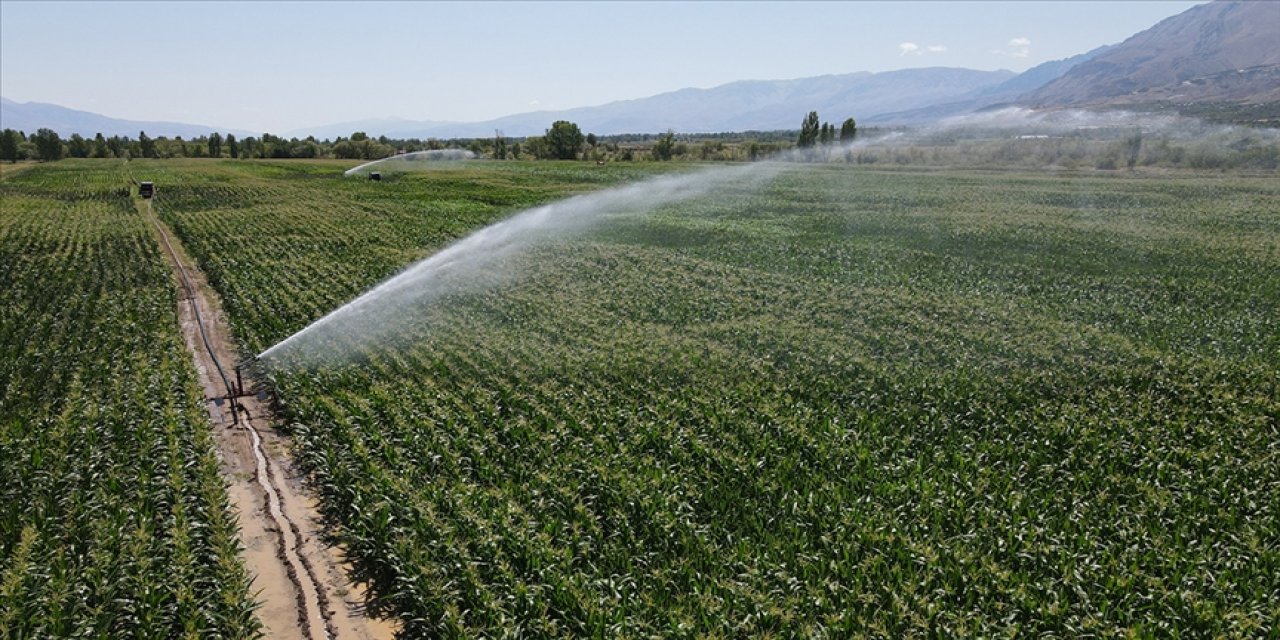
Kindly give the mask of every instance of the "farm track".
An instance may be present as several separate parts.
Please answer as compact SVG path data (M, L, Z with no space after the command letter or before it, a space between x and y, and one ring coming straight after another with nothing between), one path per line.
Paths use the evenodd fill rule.
M236 511L244 549L244 561L255 577L253 586L260 602L259 614L269 638L316 640L345 639L370 640L393 637L395 629L389 622L366 617L364 590L348 583L347 568L323 542L318 507L301 483L301 476L289 458L289 442L274 429L270 412L264 401L254 394L255 382L228 366L237 360L226 319L214 293L167 226L154 213L151 201L139 201L139 209L152 224L180 285L179 316L187 346L193 355L219 451L230 500ZM232 402L238 385L243 395Z

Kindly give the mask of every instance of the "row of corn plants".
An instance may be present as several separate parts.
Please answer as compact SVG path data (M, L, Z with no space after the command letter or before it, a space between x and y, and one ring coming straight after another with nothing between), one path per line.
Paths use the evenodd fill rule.
M1280 603L1280 189L1266 176L872 171L851 167L797 167L762 185L628 216L514 259L502 284L408 308L395 336L334 360L276 362L270 373L298 449L361 578L371 583L378 607L401 617L405 637L918 637L953 636L1262 637L1277 633ZM458 220L483 197L514 207L568 181L556 169L497 163L404 176L384 185L344 179L329 165L221 165L173 166L175 180L220 171L255 172L257 207L218 206L214 190L165 211L229 298L247 301L231 311L234 330L254 349L270 346L439 244L503 210Z
M199 267L218 290L230 316L242 348L254 354L270 346L260 332L241 331L241 326L270 327L269 336L288 334L437 248L514 210L581 192L642 178L666 166L540 166L536 163L511 163L508 171L481 170L469 165L445 165L424 175L390 174L381 182L340 177L347 164L328 162L267 163L175 161L165 162L135 161L133 171L157 183L156 210L192 250ZM292 293L279 296L281 286Z
M175 284L146 220L134 209L126 169L117 162L66 162L29 169L0 180L0 464L0 638L248 638L258 636L249 574L240 562L237 532L219 474L201 392L177 322Z

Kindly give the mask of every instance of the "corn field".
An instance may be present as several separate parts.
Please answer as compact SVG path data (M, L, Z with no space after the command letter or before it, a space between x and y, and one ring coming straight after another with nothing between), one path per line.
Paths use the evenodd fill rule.
M501 286L404 311L414 322L399 338L342 361L271 369L280 409L360 577L371 581L380 606L402 618L406 637L581 637L1266 636L1280 617L1280 436L1280 191L1268 177L869 171L846 167L804 167L750 190L671 205L649 216L618 216L591 232L533 250L506 267L519 276ZM304 172L266 176L255 207L221 206L216 190L184 192L164 210L227 299L243 343L256 350L273 344L481 220L554 193L518 182L548 180L575 189L577 165L534 178L499 163L493 168L425 172L380 185Z
M247 570L240 564L237 533L218 470L201 393L178 326L175 285L146 220L133 207L125 164L67 162L32 169L0 180L0 430L0 638L250 638L259 635Z
M759 182L634 215L623 214L505 260L497 284L406 306L395 336L326 360L284 359L263 364L281 417L359 580L370 583L376 609L401 620L403 637L1269 637L1280 631L1280 190L1271 174L931 171L804 165ZM153 241L123 192L120 166L62 163L5 179L0 280L5 290L2 448L5 503L20 506L0 518L4 626L25 635L120 635L93 621L163 620L163 634L250 634L243 578L173 313L174 291ZM130 162L127 171L158 183L157 207L217 290L246 357L271 346L455 238L523 208L685 166L469 162L372 181L341 178L342 162ZM181 570L211 586L188 594L157 575Z

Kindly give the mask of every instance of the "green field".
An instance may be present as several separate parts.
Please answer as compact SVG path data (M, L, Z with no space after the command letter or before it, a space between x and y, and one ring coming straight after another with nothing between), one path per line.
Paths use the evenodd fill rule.
M599 225L508 260L501 284L409 308L399 335L342 361L268 363L278 406L340 539L385 610L403 620L405 637L1124 637L1266 637L1280 632L1280 185L1273 174L872 170L866 167L797 165L750 188L724 190L642 215L612 214ZM128 171L158 183L157 207L218 290L246 356L257 353L466 232L532 204L646 178L661 165L474 162L371 181L341 178L341 162L132 162ZM34 168L5 180L4 255L31 253L10 198L99 164ZM14 574L21 527L5 519L0 542L6 577ZM79 268L53 266L24 277L74 288ZM2 455L13 460L34 432L11 420ZM5 464L5 489L45 475ZM4 349L32 349L6 316ZM147 347L182 351L175 324ZM165 402L192 404L189 372ZM135 269L164 270L152 243ZM157 306L172 310L172 286L165 283ZM45 236L73 233L66 225L43 228Z
M130 199L126 164L106 161L98 163L61 163L9 174L0 183L0 476L0 638L239 638L257 635L248 575L238 558L239 545L211 444L207 415L177 320L175 284L148 225Z
M403 617L409 635L484 636L998 635L1266 635L1279 615L1280 410L1280 190L1271 176L877 172L845 167L799 167L759 187L665 207L650 216L616 216L587 234L539 248L509 268L523 275L504 285L415 310L414 330L349 364L275 369L280 405L343 540L386 607ZM411 261L499 212L561 193L638 177L590 167L489 163L408 175L383 184L346 180L324 165L218 165L248 192L220 191L204 165L170 168L161 208L227 299L235 328L250 353L274 343Z

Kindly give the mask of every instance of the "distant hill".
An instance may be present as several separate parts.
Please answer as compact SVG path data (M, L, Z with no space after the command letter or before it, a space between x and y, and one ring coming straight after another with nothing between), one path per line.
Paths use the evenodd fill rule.
M1105 53L1075 67L1062 76L1025 96L1020 102L1033 107L1101 107L1114 106L1203 105L1207 103L1229 103L1240 105L1280 104L1280 2L1220 0L1191 8L1135 35Z
M1083 53L1063 59L1046 62L1031 68L1009 80L989 89L980 91L979 96L986 98L994 98L1003 100L1014 99L1028 92L1036 90L1064 75L1072 69L1109 52L1117 45L1105 45Z
M1031 68L997 85L981 88L958 100L904 111L875 115L861 119L868 124L887 125L916 125L973 112L996 105L1010 103L1028 92L1036 89L1058 78L1074 67L1112 49L1115 45L1105 45L1085 53L1063 59L1046 62Z
M416 121L393 118L362 120L281 132L286 137L331 139L358 131L397 138L491 137L497 129L512 137L540 135L556 120L570 120L594 134L659 133L669 129L685 133L796 130L805 114L815 109L823 119L836 124L853 115L862 124L920 124L1008 104L1040 108L1129 108L1143 110L1173 110L1210 119L1280 124L1280 2L1220 0L1191 8L1123 41L1068 58L1044 63L1021 73L936 67L875 73L863 72L785 80L745 80L708 88L687 88L638 99L564 110L527 112L481 122ZM16 102L0 99L0 126L28 131L47 126L65 136L74 133L136 136L141 129L152 135L193 137L227 129L201 125L120 120L49 104ZM253 133L229 130L240 136Z
M864 72L786 80L751 80L735 82L708 89L688 88L639 99L613 102L603 105L555 111L541 111L518 114L487 121L470 123L410 122L397 126L390 120L383 130L375 130L379 120L345 125L363 127L367 134L394 137L490 137L497 128L510 136L541 135L556 119L576 122L585 131L602 135L629 133L656 133L670 129L680 132L714 132L760 130L797 129L805 114L814 109L825 119L837 124L850 115L860 120L874 114L900 111L954 100L1010 79L1016 74L1007 70L983 71L955 68L921 68L879 73ZM338 131L332 126L297 130L288 135L348 135L356 129Z
M555 120L571 120L585 131L603 135L631 133L658 133L670 129L681 132L712 132L796 129L806 113L816 109L824 119L837 123L850 116L862 119L876 114L902 111L961 99L1014 78L1015 74L1006 70L990 71L937 67L876 73L864 72L786 80L751 80L735 82L708 89L688 88L648 97L574 109L522 113L482 122L413 121L394 118L371 119L298 129L280 134L286 137L314 136L328 140L357 131L397 138L419 138L490 137L498 129L511 136L541 135ZM75 133L133 136L143 129L150 135L193 137L227 129L178 123L121 120L50 104L3 101L2 126L30 132L46 126L65 136ZM256 135L250 132L229 130L237 135Z
M18 130L30 134L41 128L50 128L66 138L75 132L88 138L100 132L106 136L118 135L136 138L141 130L153 137L170 137L181 136L185 138L197 137L215 132L232 133L238 136L255 135L249 132L218 127L171 122L138 121L117 119L90 112L72 109L58 105L34 102L20 103L0 97L0 127Z

